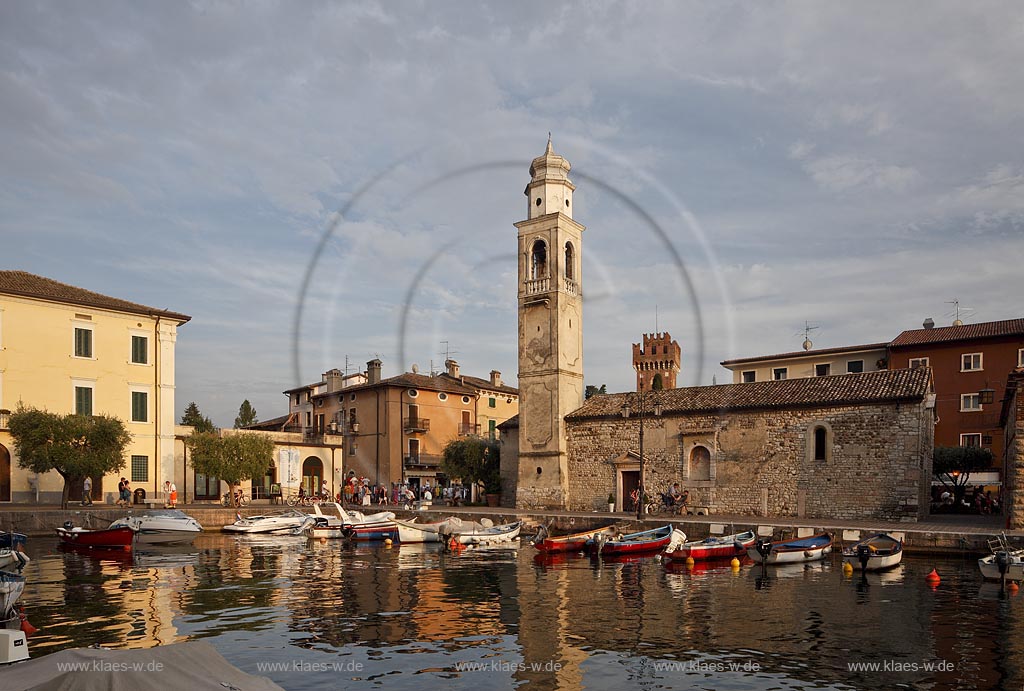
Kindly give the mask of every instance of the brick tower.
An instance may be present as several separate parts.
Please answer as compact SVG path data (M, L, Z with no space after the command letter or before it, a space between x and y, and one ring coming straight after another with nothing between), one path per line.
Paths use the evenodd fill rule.
M639 390L642 376L648 390L673 389L677 386L676 382L677 374L680 370L681 350L677 342L673 340L668 332L653 334L643 334L643 344L633 344L633 366L637 374L637 389Z

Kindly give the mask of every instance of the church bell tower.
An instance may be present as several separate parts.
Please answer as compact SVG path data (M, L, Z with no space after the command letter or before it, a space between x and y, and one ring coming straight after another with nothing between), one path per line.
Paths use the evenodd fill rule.
M531 179L525 189L528 205L527 219L515 224L518 230L519 421L519 451L516 506L522 508L565 508L568 499L567 448L564 417L582 406L584 398L582 335L582 307L581 258L583 226L572 219L572 198L575 187L568 178L570 163L554 152L549 138L545 153L532 161L530 168Z

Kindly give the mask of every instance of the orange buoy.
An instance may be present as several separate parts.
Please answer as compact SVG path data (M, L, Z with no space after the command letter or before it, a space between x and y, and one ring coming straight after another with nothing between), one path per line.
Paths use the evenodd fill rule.
M29 623L25 614L24 607L20 607L19 611L20 625L20 630L26 634L26 636L31 636L39 630Z
M1016 595L1019 590L1019 585L1014 581L1012 581L1007 584L1006 588L1008 592L1012 595Z
M940 577L936 570L933 568L931 572L927 574L925 579L929 584L936 585L941 581Z

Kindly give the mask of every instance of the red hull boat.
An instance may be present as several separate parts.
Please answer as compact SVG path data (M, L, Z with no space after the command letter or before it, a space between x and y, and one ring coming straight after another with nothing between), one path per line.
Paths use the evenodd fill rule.
M756 541L756 534L752 531L746 531L741 533L718 537L709 537L702 540L686 542L684 534L681 538L670 543L663 556L667 561L686 561L689 557L696 561L737 557L742 557L746 552Z
M594 539L587 542L586 549L592 555L599 555L605 557L646 554L660 551L668 545L674 530L670 524L663 527L625 535L619 535L609 539L600 534Z
M75 547L116 549L131 550L135 532L131 527L97 530L87 530L80 528L61 527L56 529L57 534L62 544Z
M537 536L541 539L534 538L533 544L541 553L570 552L577 552L585 549L587 542L602 534L609 538L614 537L617 532L613 526L559 537Z

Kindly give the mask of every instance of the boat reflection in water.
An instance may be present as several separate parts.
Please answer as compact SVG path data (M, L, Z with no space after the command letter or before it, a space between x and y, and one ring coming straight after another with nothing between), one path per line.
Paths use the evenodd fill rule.
M596 560L580 554L541 554L533 548L444 550L441 545L354 545L341 541L309 541L302 537L247 538L203 533L189 549L140 550L139 554L60 552L54 539L29 541L28 584L21 601L39 632L31 639L33 657L72 646L145 647L194 638L208 639L231 663L253 674L263 662L335 664L360 663L359 672L264 673L288 689L373 688L384 678L389 688L512 689L524 684L549 689L626 688L641 679L651 688L890 688L896 684L954 688L1021 688L1024 650L1004 645L1024 633L1024 619L1015 612L1024 599L982 589L973 561L909 558L890 573L844 576L837 557L816 563L734 569L727 563L665 564L659 556ZM895 676L849 672L846 664L855 659L912 662L949 660L955 670ZM460 666L504 662L503 671L484 678ZM707 674L708 664L753 663L745 670ZM705 663L691 671L655 667L651 662L692 662ZM935 565L943 576L941 586L929 589L923 577Z

